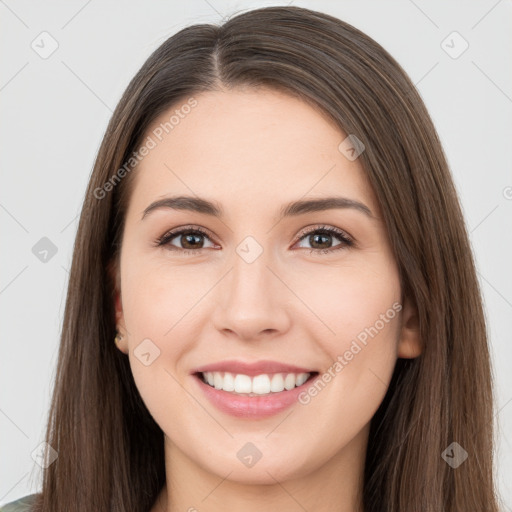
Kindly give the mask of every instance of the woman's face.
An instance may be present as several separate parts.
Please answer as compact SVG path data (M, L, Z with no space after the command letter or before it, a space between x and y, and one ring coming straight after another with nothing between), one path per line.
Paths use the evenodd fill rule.
M135 382L148 410L166 435L166 454L197 469L242 482L269 483L307 475L330 464L358 463L364 455L370 421L386 392L397 357L416 357L419 353L412 307L402 304L398 273L378 204L355 152L347 149L346 135L308 104L277 91L248 89L197 94L172 107L153 123L144 140L147 150L134 171L134 186L126 217L118 277L117 324L124 337L119 348L128 355ZM338 204L325 209L288 204L337 198ZM178 195L189 198L170 203Z

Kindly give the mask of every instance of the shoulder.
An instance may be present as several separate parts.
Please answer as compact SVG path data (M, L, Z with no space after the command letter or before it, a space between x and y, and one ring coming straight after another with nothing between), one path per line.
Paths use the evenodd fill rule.
M0 507L0 512L30 512L32 504L33 504L38 494L31 494L18 499L14 501L1 506Z

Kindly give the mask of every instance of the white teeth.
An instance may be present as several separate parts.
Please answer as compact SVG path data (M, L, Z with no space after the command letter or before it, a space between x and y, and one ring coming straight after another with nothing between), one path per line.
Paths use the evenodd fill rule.
M278 373L270 375L266 374L261 374L252 378L243 374L234 374L227 372L206 372L202 374L203 380L211 386L225 391L243 394L249 394L264 395L273 392L281 392L285 390L290 390L305 383L311 374L309 373L301 373L297 374L291 373Z
M273 392L279 392L283 390L284 390L284 379L282 374L275 374L272 378L272 380L270 386L270 390Z
M225 373L224 376L222 389L226 391L230 391L231 392L235 390L234 379L232 374L230 373Z
M252 392L258 394L266 394L270 393L270 379L268 375L262 374L264 375L259 375L253 378L252 385Z
M223 387L223 379L221 375L219 373L215 372L213 376L214 378L214 387L217 389L222 389Z
M296 386L299 386L303 384L308 379L309 375L308 373L302 373L298 375L296 381Z
M251 379L249 376L238 374L234 380L234 391L237 393L252 393L252 386ZM214 374L218 374L215 371Z
M296 379L294 374L288 374L285 379L284 382L284 386L286 390L290 390L294 388Z

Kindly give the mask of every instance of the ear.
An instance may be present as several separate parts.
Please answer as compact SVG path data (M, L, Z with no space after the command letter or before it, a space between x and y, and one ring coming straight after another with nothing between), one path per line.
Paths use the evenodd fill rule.
M410 300L406 299L404 302L402 312L402 321L401 330L399 335L398 348L398 357L408 359L418 357L422 352L422 340L420 339L419 322L417 308Z
M124 314L122 305L120 275L119 265L115 264L111 264L109 267L109 272L111 276L111 279L114 284L114 302L115 314L116 328L121 338L116 344L117 348L123 353L128 354L127 331L124 318Z

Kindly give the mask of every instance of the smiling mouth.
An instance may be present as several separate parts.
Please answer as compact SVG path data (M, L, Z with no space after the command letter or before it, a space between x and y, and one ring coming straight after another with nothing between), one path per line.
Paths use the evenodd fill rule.
M262 396L280 393L288 391L304 385L316 377L319 373L315 371L314 372L302 373L281 372L268 374L264 373L254 376L250 376L243 374L237 374L229 372L208 371L210 372L198 372L193 374L204 383L215 389L224 391L235 395L246 396Z

